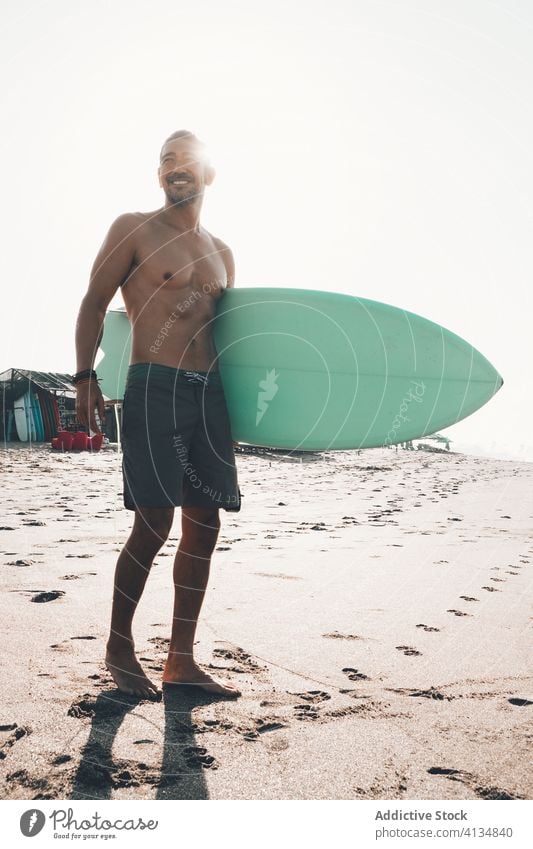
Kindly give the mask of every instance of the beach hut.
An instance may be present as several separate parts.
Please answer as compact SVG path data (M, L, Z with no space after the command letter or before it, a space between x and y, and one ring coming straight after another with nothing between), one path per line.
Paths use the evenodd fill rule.
M446 451L450 451L450 445L452 440L445 436L439 433L435 433L422 438L425 440L430 440L434 442L443 443ZM442 449L423 441L418 441L416 447L419 450L425 450L441 452L444 450Z
M66 430L74 428L76 420L75 407L75 390L70 374L43 372L24 369L10 368L0 374L0 439L5 442L15 441L28 442L50 441L60 429Z
M19 441L24 442L51 441L59 431L79 431L80 427L77 421L75 410L76 391L70 374L36 371L25 369L12 368L0 373L0 441L5 442ZM105 421L101 423L102 430L112 444L117 441L117 425L113 402L105 398ZM122 403L117 407L120 416Z

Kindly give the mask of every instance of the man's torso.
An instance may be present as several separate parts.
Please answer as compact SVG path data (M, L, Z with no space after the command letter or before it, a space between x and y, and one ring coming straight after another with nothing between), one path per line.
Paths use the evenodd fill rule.
M212 337L213 320L217 303L227 285L227 275L222 244L202 228L200 232L180 233L160 220L157 213L134 213L131 221L137 221L133 235L135 250L134 261L122 286L124 302L133 329L131 363L156 362L177 368L201 371L217 369L217 354Z

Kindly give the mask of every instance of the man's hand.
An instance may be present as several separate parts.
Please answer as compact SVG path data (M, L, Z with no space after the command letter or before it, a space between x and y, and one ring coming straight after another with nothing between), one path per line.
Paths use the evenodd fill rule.
M77 418L80 424L87 427L92 431L98 433L102 433L96 422L95 411L97 410L102 423L105 417L105 413L104 400L100 389L96 381L92 380L79 384L76 389L76 412Z

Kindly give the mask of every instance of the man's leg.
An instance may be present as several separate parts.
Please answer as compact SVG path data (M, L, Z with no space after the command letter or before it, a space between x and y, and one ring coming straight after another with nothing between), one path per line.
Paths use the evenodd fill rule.
M211 554L214 550L220 527L219 508L182 507L182 534L174 566L175 599L173 617L173 624L169 652L163 675L163 682L169 684L193 685L201 687L209 692L230 696L240 696L240 691L231 685L223 685L215 681L196 664L193 655L194 640L198 618L204 597L209 575Z
M172 524L174 508L157 509L138 507L135 512L135 520L131 534L118 559L115 574L111 624L105 660L107 667L120 690L133 695L150 696L159 692L157 687L148 679L135 656L132 632L132 620L147 579L154 558L168 537Z

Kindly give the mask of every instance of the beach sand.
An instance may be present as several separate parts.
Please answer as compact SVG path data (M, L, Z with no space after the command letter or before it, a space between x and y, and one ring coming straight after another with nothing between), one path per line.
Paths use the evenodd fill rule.
M222 526L197 634L197 660L214 675L238 685L244 693L238 700L217 700L198 691L166 693L160 702L140 701L118 693L103 664L116 559L133 519L122 507L120 461L115 451L63 456L43 446L16 446L1 451L4 511L0 523L0 571L2 582L2 704L0 716L0 764L3 799L497 799L532 798L528 767L533 695L528 657L532 622L527 600L533 573L533 465L448 453L378 449L310 455L307 459L241 455L237 459L243 502L241 513L221 513ZM137 650L146 671L160 684L172 614L172 564L181 529L178 508L171 537L157 557L133 625Z

